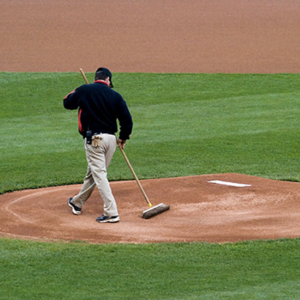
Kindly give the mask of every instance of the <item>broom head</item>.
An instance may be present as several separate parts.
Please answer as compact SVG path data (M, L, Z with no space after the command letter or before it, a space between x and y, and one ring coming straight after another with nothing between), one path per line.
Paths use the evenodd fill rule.
M143 212L141 217L145 219L149 219L150 218L166 211L170 209L170 206L162 203L148 209L144 211Z

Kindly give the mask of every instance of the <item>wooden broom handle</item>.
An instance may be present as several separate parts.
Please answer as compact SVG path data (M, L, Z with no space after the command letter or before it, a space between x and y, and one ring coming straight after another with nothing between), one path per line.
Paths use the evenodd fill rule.
M80 68L80 70L79 68L80 72L82 75L87 85L89 83L83 70Z
M129 167L137 183L145 198L150 208L152 207L152 205L147 196L141 184L140 183L140 182L131 165L124 151L120 145L119 148Z

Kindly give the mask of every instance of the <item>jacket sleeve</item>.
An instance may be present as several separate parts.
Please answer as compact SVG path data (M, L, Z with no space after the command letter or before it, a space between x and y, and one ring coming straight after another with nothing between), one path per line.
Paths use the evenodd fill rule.
M130 113L126 103L124 99L122 99L119 108L118 118L120 126L119 138L122 140L126 140L130 138L130 134L132 133L133 124L132 117Z
M63 101L64 108L72 110L77 109L79 106L79 99L77 89L76 89L67 95L65 97Z

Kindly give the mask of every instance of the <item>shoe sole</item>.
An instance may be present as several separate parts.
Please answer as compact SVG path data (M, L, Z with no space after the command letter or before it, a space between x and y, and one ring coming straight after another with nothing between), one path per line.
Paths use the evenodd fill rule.
M98 221L96 222L103 223L115 223L119 222L119 217L117 218L104 220L102 221Z
M68 203L69 207L73 208L72 209L72 213L75 215L80 215L81 213L81 211L76 211L72 205L70 203L68 199Z

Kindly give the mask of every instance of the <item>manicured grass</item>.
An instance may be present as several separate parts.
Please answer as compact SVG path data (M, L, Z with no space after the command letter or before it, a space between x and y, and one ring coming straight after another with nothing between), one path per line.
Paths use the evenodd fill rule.
M134 121L134 132L125 150L139 178L153 178L235 172L271 178L300 181L300 176L298 172L300 74L293 74L114 74L115 89L124 96L132 113ZM299 240L258 241L230 244L191 243L134 245L115 244L111 245L95 245L78 242L70 243L41 243L4 239L0 239L0 299L246 299L298 299L300 290L299 279ZM82 140L77 132L77 112L64 110L62 103L62 97L84 82L80 74L70 73L0 73L1 122L0 165L0 193L19 189L75 183L81 183L86 170L85 157ZM118 150L109 169L109 180L132 179L131 173ZM91 83L94 74L86 74Z
M142 179L231 172L247 174L276 179L293 180L299 181L298 163L299 119L300 74L276 74L272 75L240 74L115 74L115 89L124 96L132 113L134 122L134 130L125 150L138 176ZM1 170L0 193L24 188L77 183L81 183L86 170L86 164L82 138L77 131L77 112L64 110L62 103L64 96L78 86L84 83L80 73L0 73L0 93L2 108L0 114L1 126L0 131L2 142L0 148L0 158ZM109 180L132 179L132 175L118 150L109 169ZM91 83L93 74L86 74Z
M78 243L71 244L51 243L39 243L1 239L0 244L0 258L1 270L0 277L1 299L136 299L239 299L298 299L300 291L299 278L299 252L300 240L255 241L232 244L187 243L171 244L129 245L94 245Z

